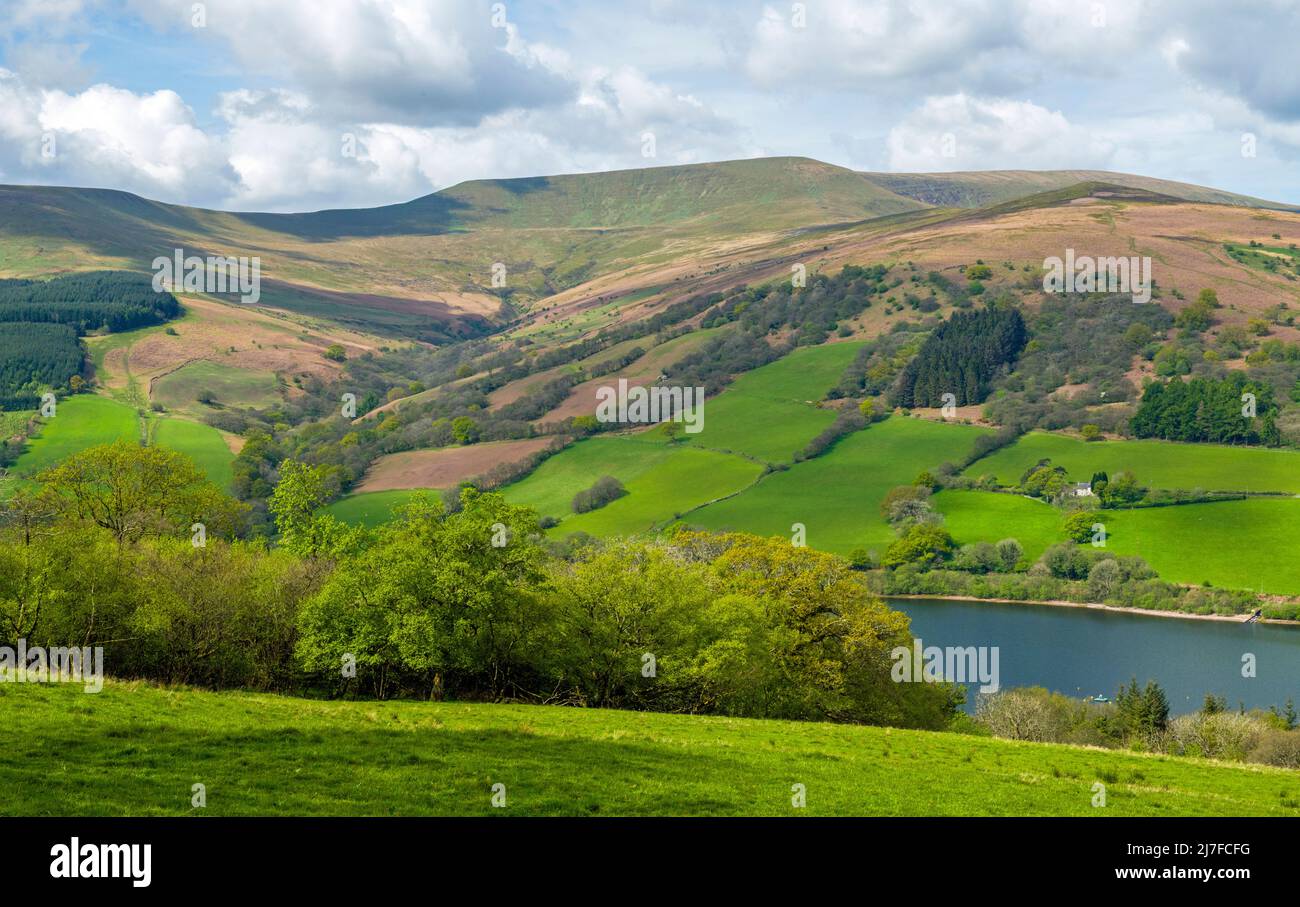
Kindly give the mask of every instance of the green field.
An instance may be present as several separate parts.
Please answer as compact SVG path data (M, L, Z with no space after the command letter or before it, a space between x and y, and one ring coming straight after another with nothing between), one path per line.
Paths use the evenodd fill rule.
M763 466L748 460L727 454L685 447L672 451L672 456L624 483L628 494L599 509L583 514L570 514L554 531L560 535L580 531L599 536L626 535L648 531L693 508L741 490L753 483L762 472Z
M199 692L109 681L101 693L87 696L79 686L0 684L0 714L7 726L25 728L0 751L0 814L45 816L55 804L62 815L758 815L1110 815L1300 815L1300 778L1292 771L1057 745L1022 743L953 734L830 724L737 719L508 704L319 701L257 694ZM790 801L793 784L805 785L807 806L796 810ZM1096 781L1107 784L1107 807L1091 806ZM492 785L505 784L506 807L491 806ZM195 783L206 787L206 808L190 806Z
M217 403L228 405L262 407L273 405L281 401L277 378L273 372L243 369L203 360L191 363L154 381L150 397L170 409L194 407L200 394L210 394Z
M1124 510L1097 510L1095 520L1106 525L1107 549L1119 555L1143 557L1165 581L1196 585L1208 582L1222 588L1245 589L1278 594L1300 594L1300 500L1289 498L1256 498L1241 500ZM945 524L957 542L996 541L1006 537L1017 538L1032 561L1049 545L1063 540L1064 513L1040 501L1017 495L987 492L948 490L935 495L935 505L945 514Z
M408 502L417 495L428 494L438 497L436 492L402 489L349 495L334 502L325 508L325 512L349 524L360 525L372 528L387 522L391 519L393 509Z
M677 454L679 450L649 432L634 435L598 436L578 442L546 460L527 477L503 490L506 498L513 503L532 507L542 516L566 517L572 515L571 504L574 495L590 486L603 475L612 475L626 484Z
M154 444L188 455L215 485L223 489L229 489L233 478L233 463L234 455L218 430L208 425L172 418L158 420L154 432Z
M962 490L945 490L934 496L935 506L944 514L946 527L959 545L980 541L996 542L1009 537L1018 540L1031 561L1039 557L1049 545L1064 540L1063 526L1065 514L1048 503L1018 495Z
M750 456L769 463L788 463L814 437L834 421L836 412L815 405L835 385L861 345L857 343L840 343L797 349L781 359L740 376L722 393L705 403L703 432L682 436L692 445Z
M792 523L804 523L808 546L845 555L859 546L882 553L895 535L879 513L879 504L890 487L911 483L921 471L964 456L983 429L969 426L898 417L892 417L842 439L830 452L765 477L758 485L733 498L699 510L686 518L689 524L716 530L731 529L766 535L790 535Z
M1167 581L1194 584L1210 581L1215 586L1295 595L1300 593L1300 499L1253 499L1119 511L1104 511L1101 519L1107 527L1109 549L1121 554L1139 554Z
M1054 465L1064 467L1073 481L1088 481L1095 472L1104 471L1113 476L1124 470L1132 471L1142 485L1162 489L1201 489L1209 491L1275 491L1300 493L1300 453L1287 450L1142 440L1087 442L1067 436L1033 431L1012 444L976 462L965 471L970 476L994 475L1000 485L1017 485L1024 471L1042 459L1050 458Z
M29 477L73 454L92 446L109 443L121 439L139 440L141 435L139 418L134 408L106 397L86 395L77 395L58 402L55 416L47 420L14 465L13 473L22 477Z

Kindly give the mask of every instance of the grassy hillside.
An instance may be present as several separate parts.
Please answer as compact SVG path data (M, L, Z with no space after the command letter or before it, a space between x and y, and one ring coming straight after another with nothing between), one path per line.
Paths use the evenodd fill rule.
M895 417L844 438L825 454L764 477L760 483L740 495L690 514L686 522L710 529L734 529L765 535L790 535L792 523L805 524L808 546L845 555L859 547L881 551L894 539L894 532L880 515L879 504L890 487L911 483L922 470L947 460L960 459L984 430L969 426Z
M208 425L172 418L158 420L154 430L154 444L182 453L191 458L213 483L224 490L229 488L233 478L233 463L234 455L218 430Z
M1213 815L1300 815L1300 785L1294 772L1166 757L883 728L516 705L408 702L325 702L264 695L187 691L111 682L96 696L73 686L0 685L0 712L10 725L30 729L13 737L0 756L1 814L45 815L54 803L66 815L764 815L1089 815L1134 816ZM793 808L790 792L796 783L806 788L806 808ZM1107 807L1092 807L1093 784L1107 786ZM191 808L192 787L205 785L207 808ZM505 785L506 807L491 806L493 784Z
M910 243L913 231L944 222L975 206L1003 205L1083 183L1122 186L1174 200L1287 210L1295 208L1204 187L1099 171L1012 171L948 174L864 174L805 158L768 158L599 173L469 181L399 205L295 214L231 213L164 204L113 190L0 185L0 276L37 276L89 268L149 269L153 259L178 247L202 255L258 256L262 262L263 303L369 331L438 342L484 332L522 312L539 318L542 299L562 308L551 317L593 326L665 288L680 290L716 289L774 276L794 260L856 255L867 235L851 225L878 224ZM491 267L498 262L507 268L506 292L492 285ZM1192 225L1159 231L1172 236L1204 234Z
M690 445L735 453L772 463L788 463L814 437L834 421L836 412L815 406L852 362L860 343L837 343L795 350L781 359L740 376L720 396L706 402L703 430L695 435L682 435Z
M1295 206L1196 185L1130 174L1088 170L1033 171L1016 170L915 174L889 173L864 173L867 179L895 193L933 206L973 208L1003 203L1035 194L1062 189L1075 183L1096 182L1149 191L1186 201L1288 210L1298 210Z
M136 410L130 406L102 396L78 395L58 402L55 416L46 420L39 431L39 435L30 440L26 451L19 457L12 470L15 475L29 477L79 451L95 445L110 443L120 439L138 440L141 436L141 426Z
M1138 555L1147 561L1165 581L1195 585L1207 583L1223 588L1246 589L1275 594L1300 595L1300 500L1289 498L1256 498L1209 503L1095 512L1095 519L1106 527L1108 550L1120 555ZM949 490L936 495L933 502L945 515L945 524L957 542L996 541L1009 536L1018 539L1030 559L1038 557L1048 545L1064 540L1064 513L1041 501L1013 494Z
M1133 472L1141 483L1153 488L1259 492L1272 491L1300 493L1300 452L1286 450L1142 440L1086 442L1076 438L1043 432L1030 432L1011 445L975 462L965 472L971 476L993 475L1001 485L1016 485L1025 471L1043 459L1050 459L1053 465L1065 468L1073 481L1088 481L1095 472L1104 471L1113 477L1124 469Z

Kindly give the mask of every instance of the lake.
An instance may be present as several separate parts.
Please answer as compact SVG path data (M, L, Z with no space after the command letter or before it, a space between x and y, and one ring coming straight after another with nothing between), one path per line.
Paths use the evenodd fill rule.
M1173 715L1197 710L1208 692L1224 696L1232 708L1242 701L1248 707L1282 706L1289 696L1300 704L1300 627L1169 618L1059 606L965 601L890 599L890 605L912 617L912 632L927 646L998 646L1000 687L1041 686L1077 698L1100 694L1114 698L1119 687L1136 675L1140 686L1153 679L1166 691ZM1256 677L1242 677L1243 656L1254 655ZM967 711L973 711L977 685L968 683Z

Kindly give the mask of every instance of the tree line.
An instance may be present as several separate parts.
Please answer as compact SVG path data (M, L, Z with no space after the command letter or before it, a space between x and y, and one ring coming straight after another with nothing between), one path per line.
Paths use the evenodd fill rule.
M38 477L42 487L5 502L0 543L0 640L38 645L103 645L109 674L168 682L350 696L401 696L562 703L589 706L942 728L950 722L963 695L955 685L894 683L890 675L892 649L912 645L906 616L887 607L842 559L775 539L682 531L669 538L553 546L541 538L536 512L511 505L498 495L466 488L453 511L432 497L417 500L375 531L346 526L321 511L329 482L320 467L284 462L270 504L278 532L277 544L238 538L246 507L220 493L179 453L121 442L81 452Z
M96 271L66 275L43 281L29 280L0 280L0 322L54 322L71 325L80 335L95 331L119 332L162 323L179 316L182 307L170 292L155 292L149 275L120 271Z

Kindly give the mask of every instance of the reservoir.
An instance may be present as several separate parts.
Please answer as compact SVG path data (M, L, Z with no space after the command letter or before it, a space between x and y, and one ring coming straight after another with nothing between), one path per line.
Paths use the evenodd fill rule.
M1114 699L1120 686L1136 676L1140 686L1153 679L1166 691L1172 715L1198 710L1207 692L1226 697L1229 708L1282 706L1290 696L1300 709L1300 627L1161 617L1049 605L937 600L888 599L890 606L910 616L913 634L928 647L998 646L1001 689L1037 685L1075 698L1103 694ZM1254 655L1255 677L1242 677L1243 658ZM968 684L966 711L974 712L977 684Z

